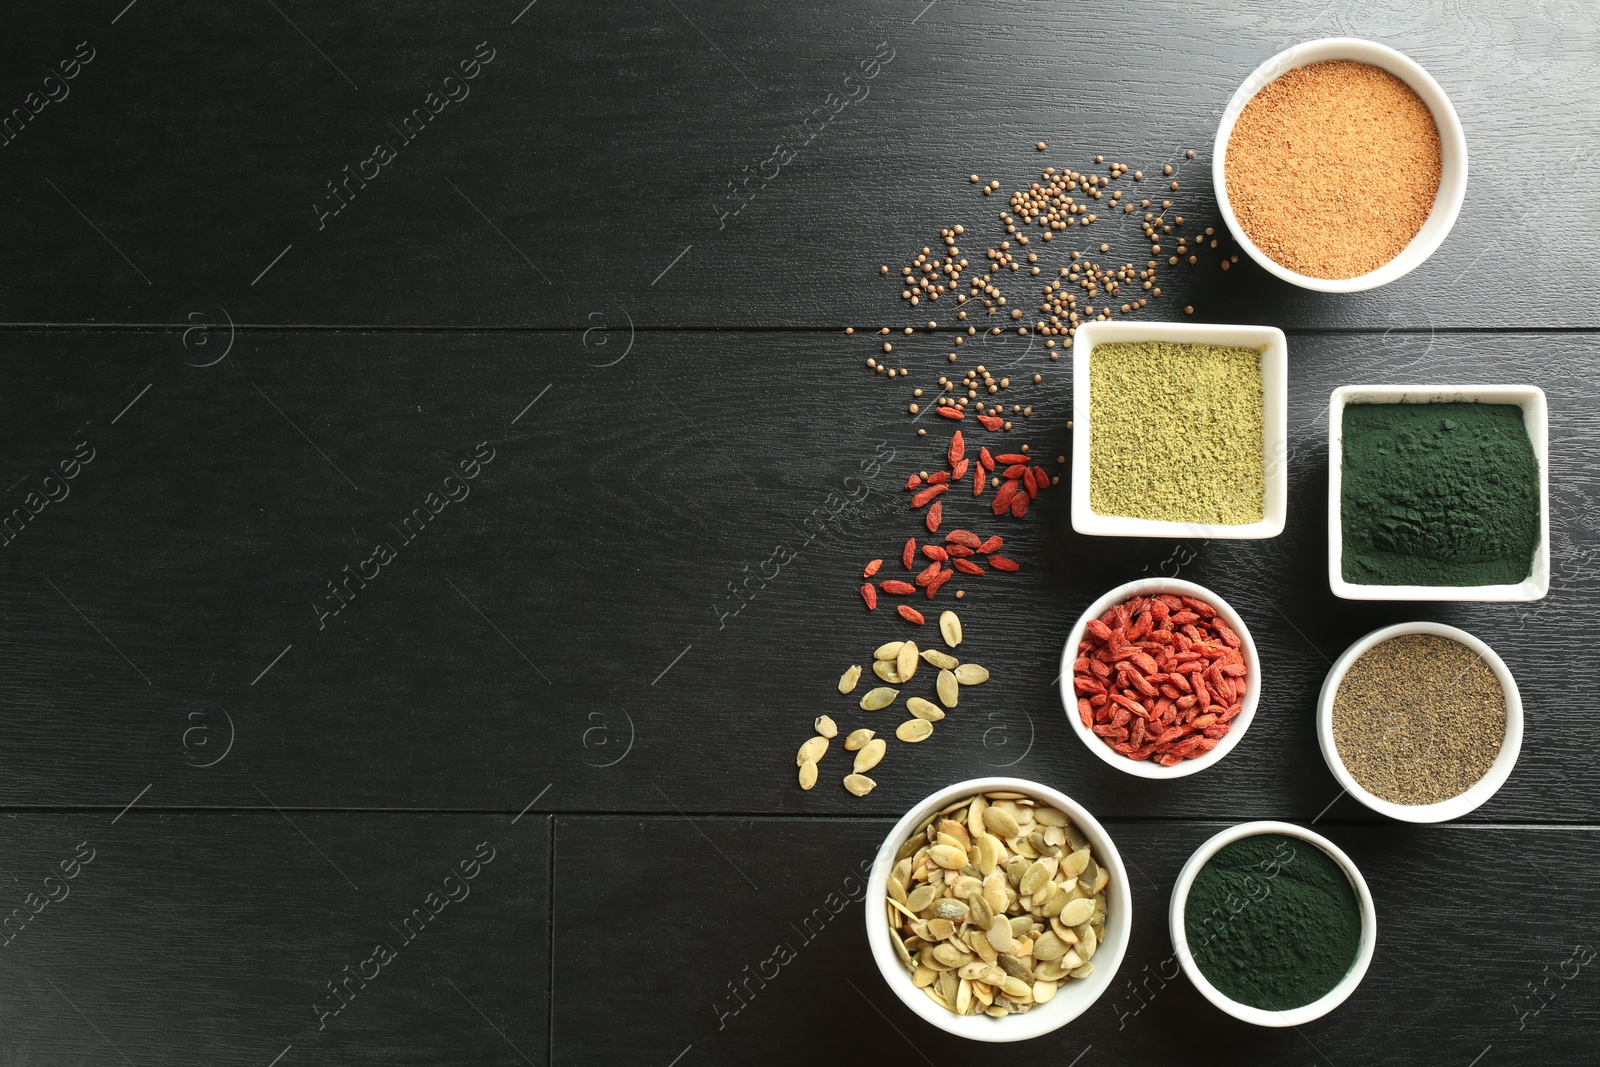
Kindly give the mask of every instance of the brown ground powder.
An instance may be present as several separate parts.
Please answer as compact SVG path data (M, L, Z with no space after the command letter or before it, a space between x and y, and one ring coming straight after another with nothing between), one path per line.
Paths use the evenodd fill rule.
M1348 61L1328 61L1295 68L1268 84L1243 108L1229 139L1226 155L1226 187L1231 206L1245 233L1275 262L1308 276L1329 279L1355 278L1386 264L1402 251L1428 219L1441 179L1441 144L1438 129L1426 104L1401 79L1375 66Z

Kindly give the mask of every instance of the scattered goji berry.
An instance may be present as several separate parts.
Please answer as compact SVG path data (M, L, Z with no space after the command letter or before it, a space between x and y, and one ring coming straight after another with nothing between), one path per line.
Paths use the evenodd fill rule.
M863 577L870 578L876 574L882 565L882 559L873 559L864 567Z
M955 463L950 475L952 481L958 481L966 476L970 460L963 458Z
M925 591L927 598L931 599L942 586L953 578L955 572L950 570L944 570L925 586Z
M870 584L864 584L861 588L861 594L869 610L875 610L877 603L877 591L874 586Z
M992 471L995 466L995 461L989 450L985 447L981 447L979 454L979 464L987 471Z
M962 558L957 558L950 561L953 568L963 573L974 575L979 575L985 573L984 568L968 559Z
M916 542L914 538L909 538L904 547L902 555L902 559L905 569L910 570L913 568L913 562L916 551Z
M1029 471L1025 463L1017 463L1009 466L1003 471L1001 476L1006 479L1018 479Z
M904 604L897 605L897 610L900 615L907 620L918 625L924 625L925 619L922 613Z
M892 595L912 595L917 588L909 582L891 579L880 582L879 586L884 593Z
M964 529L954 529L945 535L944 539L947 544L954 543L976 548L982 543L975 533Z
M1026 493L1016 493L1011 501L1010 510L1013 517L1018 518L1023 518L1028 510L1030 498Z
M916 576L915 583L919 586L925 586L942 571L943 567L942 563L936 560Z
M1020 570L1020 565L1007 557L991 554L988 558L990 565L997 570L1007 572L1015 572Z
M973 471L973 497L981 497L985 487L985 468L980 464L974 465Z
M941 471L930 474L926 481L929 486L943 484L947 483L951 481L951 476L950 472Z
M910 505L912 509L917 509L926 505L947 490L947 485L939 484L930 486L920 491L913 496Z
M907 480L905 487L908 492L919 488L922 484L922 479L920 475L914 473Z
M1025 464L1029 462L1029 458L1026 454L1006 453L995 457L996 463L1003 465Z
M1003 538L997 535L994 535L985 540L976 550L985 554L991 553L1003 545Z
M991 503L991 511L997 516L1006 514L1010 507L1012 500L1017 494L1017 486L1015 481L1006 481L1001 484Z
M922 546L921 553L929 559L942 562L947 561L950 557L944 548L940 546L932 544Z
M1003 419L994 416L980 415L976 417L988 432L994 432L1002 429L1004 423Z
M927 530L931 533L938 531L942 518L942 502L935 501L928 511L926 516L925 523Z
M965 444L961 430L956 430L952 437L947 452L948 461L952 466L958 463L963 459L965 452Z
M949 419L958 420L964 419L965 415L961 410L952 406L936 408L937 413L941 416Z

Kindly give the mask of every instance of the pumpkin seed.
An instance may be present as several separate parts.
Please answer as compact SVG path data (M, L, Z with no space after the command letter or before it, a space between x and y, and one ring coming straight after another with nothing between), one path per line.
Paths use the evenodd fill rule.
M1007 976L1002 982L1000 987L1008 997L1021 1001L1032 1000L1032 985L1017 977Z
M1061 861L1060 874L1066 877L1076 878L1086 869L1091 857L1088 848L1083 848L1072 852Z
M1065 827L1068 821L1066 814L1055 808L1044 806L1037 809L1035 813L1036 821L1046 826Z
M907 898L906 905L911 911L919 913L928 908L934 901L939 891L937 887L930 884L924 884L909 893Z
M844 672L839 681L838 686L840 694L848 694L854 690L861 675L861 667L857 665L852 665Z
M948 870L958 870L966 864L967 860L966 853L959 848L947 845L935 845L928 850L928 859L938 866Z
M906 704L907 710L917 718L935 722L945 719L945 711L931 702L919 697L912 697L907 699Z
M951 647L960 646L963 636L961 623L957 615L952 611L946 610L941 613L939 620L939 630L946 644Z
M990 676L986 668L970 662L959 665L954 669L955 679L962 685L977 685L987 681Z
M886 743L881 739L874 738L866 743L856 754L854 759L853 770L858 774L871 769L880 763L886 751Z
M901 679L894 661L880 661L874 660L872 667L874 674L880 679L891 684L898 684Z
M896 660L903 641L894 641L879 646L874 653L874 659L880 661L892 661Z
M831 739L837 736L837 724L827 715L822 715L814 720L814 727L818 734L823 737Z
M906 640L896 654L896 667L902 681L908 681L913 675L919 661L917 646L914 641Z
M921 658L932 666L939 669L952 669L959 665L959 660L939 650L930 648L921 651Z
M1032 994L1034 1002L1041 1005L1049 1002L1056 993L1058 986L1055 981L1035 980L1032 986Z
M901 723L896 730L896 737L903 742L915 743L927 739L933 732L933 724L925 718L914 718Z
M980 893L973 893L967 898L970 920L975 925L985 928L992 923L994 913Z
M824 736L813 736L800 747L796 760L797 766L809 761L814 763L819 762L829 745L829 739Z
M1080 956L1086 960L1091 959L1098 947L1099 938L1091 926L1081 937L1077 950Z
M1008 954L1013 954L1017 947L1010 921L1003 915L995 915L986 935L989 943L997 953Z
M1023 894L1031 896L1039 891L1050 878L1052 873L1042 860L1031 865L1025 873L1019 885L1019 891Z
M953 819L945 819L940 822L938 829L939 834L949 836L957 840L963 849L971 849L971 839L965 826Z
M816 784L818 773L817 765L814 761L806 760L800 764L798 775L799 784L802 790L810 790Z
M965 922L971 913L968 905L958 899L942 898L935 905L935 915L940 918L957 923Z
M979 873L986 876L993 872L1005 855L1004 847L998 838L991 834L983 833L976 842L978 852L977 861L975 865Z
M985 811L983 816L986 827L993 833L1003 839L1015 838L1019 834L1019 829L1016 819L1007 811L996 805L990 805Z
M880 710L889 706L896 700L898 693L896 689L885 687L880 687L869 691L860 702L861 710L872 711Z
M950 669L941 669L937 677L936 686L937 695L946 708L953 708L957 706L959 695L959 685L955 675Z
M854 731L846 738L844 746L847 751L858 751L875 736L875 732L869 729L859 729Z
M1092 962L1085 962L1080 966L1068 972L1071 977L1080 979L1089 977L1093 972L1094 968Z
M877 782L865 776L857 773L853 773L843 778L843 784L848 791L857 796L864 796L875 788Z
M1094 903L1092 898L1079 898L1069 902L1062 910L1059 917L1061 923L1067 926L1076 926L1089 919L1094 910Z

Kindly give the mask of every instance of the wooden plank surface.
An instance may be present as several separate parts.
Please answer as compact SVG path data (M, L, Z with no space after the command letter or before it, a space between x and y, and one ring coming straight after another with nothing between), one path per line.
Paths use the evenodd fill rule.
M745 1064L772 1054L780 1062L949 1063L993 1053L925 1025L892 995L866 947L862 875L892 824L889 820L618 818L559 816L556 825L556 971L553 1013L553 1036L560 1064L644 1063ZM1376 953L1364 981L1335 1014L1298 1028L1276 1030L1237 1023L1212 1008L1176 969L1166 920L1171 888L1187 856L1226 823L1118 820L1107 827L1133 874L1134 936L1114 984L1085 1015L1052 1035L1004 1048L1002 1055L1082 1062L1288 1065L1442 1063L1588 1062L1600 1006L1590 985L1597 938L1595 828L1317 826L1356 861L1373 892L1379 925ZM611 919L636 897L636 887L612 875L617 849L648 851L662 866L650 896L654 922L623 927ZM1518 871L1520 907L1495 916L1491 966L1483 942L1463 932L1482 925L1482 871L1504 864ZM605 969L579 965L624 954L650 961L623 984Z
M384 815L274 811L270 802L289 803L288 787L262 772L251 780L264 792L261 812L172 814L149 810L160 799L152 790L124 812L10 814L0 822L5 924L0 940L0 1059L9 1064L187 1064L226 1065L547 1063L549 816L532 812L515 823L503 816ZM136 785L116 807L135 799Z
M868 799L844 794L842 755L823 761L824 786L804 795L793 784L793 753L823 711L848 728L872 723L834 684L845 667L912 629L885 609L869 614L857 595L861 565L924 533L901 488L908 472L939 466L946 428L898 410L910 390L859 365L873 339L816 334L638 334L626 359L607 368L572 334L241 333L230 357L210 369L188 367L172 334L8 333L10 384L0 414L30 446L6 457L6 513L84 439L97 451L61 502L48 504L0 554L8 662L0 699L14 710L6 804L104 807L154 777L162 806L259 807L242 769L281 780L285 807L510 811L554 781L564 810L896 815L939 781L1002 768L1071 786L1119 815L1313 818L1340 794L1316 750L1311 711L1329 662L1362 633L1410 617L1451 621L1485 637L1505 658L1522 685L1529 723L1518 773L1474 819L1565 822L1600 819L1600 771L1571 755L1600 745L1600 731L1572 671L1598 640L1592 510L1597 470L1588 334L1294 335L1288 531L1270 541L1189 543L1087 538L1071 533L1065 490L1051 489L1024 521L995 521L986 504L951 494L946 525L1001 532L1023 572L964 581L965 654L995 672L925 744L893 748ZM1337 383L1433 380L1542 382L1552 406L1553 593L1538 604L1366 604L1333 599L1325 580L1326 398ZM1145 573L1182 573L1231 599L1259 639L1268 687L1260 715L1241 745L1215 770L1155 788L1093 760L1066 726L1055 684L1060 648L1079 612L1110 586ZM1046 380L1007 391L1038 407L1024 430L974 437L1051 458L1067 451L1068 376L1039 350L1021 355L1009 373ZM919 383L948 369L937 337L908 337L897 353ZM198 720L237 738L233 755L203 776L190 766L213 758L189 729ZM484 448L495 456L471 479L444 480ZM1364 809L1342 799L1330 814L1358 818ZM387 566L371 563L377 542L394 550Z
M176 323L197 310L254 323L589 327L589 314L625 308L637 324L810 326L898 320L895 292L871 272L905 259L956 221L990 242L998 205L966 182L969 172L1025 184L1046 164L1084 168L1096 153L1152 169L1198 150L1181 172L1180 203L1193 219L1219 224L1210 192L1209 148L1222 107L1250 70L1282 48L1313 37L1372 37L1412 54L1442 82L1462 118L1472 153L1468 200L1451 239L1421 271L1378 292L1342 297L1301 293L1248 266L1223 276L1213 264L1167 285L1168 317L1186 302L1214 321L1284 321L1305 326L1596 326L1597 290L1588 242L1596 221L1600 25L1589 5L1563 0L1524 5L1359 4L1310 0L1201 7L1177 0L1141 0L1104 9L1013 1L823 0L760 7L634 0L605 5L544 2L247 5L222 17L201 3L81 3L19 9L0 48L0 106L20 106L84 40L93 59L10 138L0 168L0 211L10 251L0 271L0 315L8 322ZM1143 261L1136 228L1102 225L1118 254Z

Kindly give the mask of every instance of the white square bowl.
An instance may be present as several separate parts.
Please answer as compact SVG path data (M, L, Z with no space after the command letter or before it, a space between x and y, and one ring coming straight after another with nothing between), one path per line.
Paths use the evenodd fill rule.
M1271 538L1281 533L1286 521L1288 492L1287 381L1287 346L1284 332L1274 327L1170 322L1107 322L1088 322L1077 326L1073 349L1073 447L1071 501L1072 526L1079 533L1102 536L1239 539ZM1090 507L1090 352L1101 343L1137 343L1147 341L1254 348L1260 350L1263 381L1263 464L1265 479L1264 518L1256 523L1230 525L1161 521L1095 513Z
M1531 601L1543 598L1549 591L1550 563L1548 464L1548 414L1545 394L1538 386L1508 385L1422 385L1400 386L1352 385L1336 388L1331 395L1329 415L1329 491L1328 506L1329 584L1334 595L1351 600L1438 601ZM1342 423L1344 408L1351 403L1428 403L1432 402L1469 402L1519 405L1538 468L1540 496L1540 530L1529 577L1518 583L1472 586L1376 585L1347 582L1342 576Z

